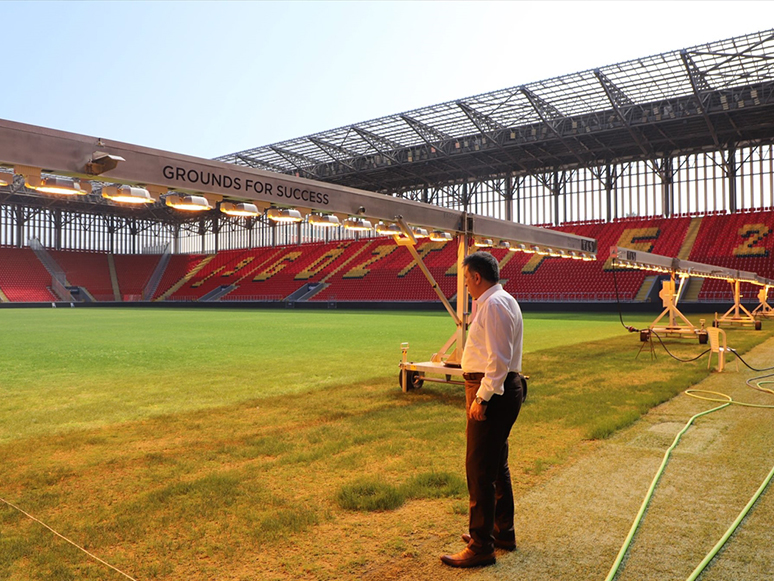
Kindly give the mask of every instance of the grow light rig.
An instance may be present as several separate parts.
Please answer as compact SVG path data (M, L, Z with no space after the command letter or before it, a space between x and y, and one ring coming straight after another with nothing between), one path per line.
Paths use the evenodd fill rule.
M751 272L742 271L719 266L674 258L622 247L612 247L611 254L614 258L614 266L650 271L670 275L670 279L663 281L660 295L664 305L664 310L649 327L641 332L640 340L648 341L652 332L672 337L698 337L700 343L707 343L707 334L703 327L696 327L679 311L677 304L686 280L691 277L727 280L732 285L734 304L721 318L716 314L712 324L716 327L731 325L745 326L760 329L762 324L741 303L740 283L744 282L767 287L774 283ZM669 321L668 325L659 325L660 320L668 315ZM680 278L680 286L676 290L675 283L676 276Z

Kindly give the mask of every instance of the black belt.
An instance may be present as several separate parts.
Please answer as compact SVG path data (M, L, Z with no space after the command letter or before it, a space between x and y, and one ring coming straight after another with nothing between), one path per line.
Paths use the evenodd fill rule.
M463 379L471 381L480 381L485 377L485 373L463 373ZM519 376L518 372L509 372L506 377L504 381L513 380Z

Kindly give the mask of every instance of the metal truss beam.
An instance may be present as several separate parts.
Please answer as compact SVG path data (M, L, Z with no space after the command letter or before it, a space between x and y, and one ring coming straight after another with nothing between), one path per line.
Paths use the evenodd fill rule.
M711 86L707 80L705 74L698 68L693 60L686 50L681 50L680 55L689 77L692 89L697 101L698 108L704 119L712 138L716 148L720 148L720 143L714 126L707 112L706 99L702 94L712 90Z
M590 160L583 158L574 147L569 144L557 126L557 122L566 121L566 117L558 109L525 86L521 86L520 90L543 122L577 160L582 165L587 164ZM582 143L576 139L576 143L588 151Z
M420 137L427 145L435 149L443 155L448 157L448 154L445 150L446 143L453 140L452 137L440 131L405 114L399 115Z
M317 171L308 169L305 165L317 166L323 163L319 160L297 153L275 146L270 146L272 150L292 164L301 172L313 178L317 177Z
M243 154L235 154L235 157L241 160L249 166L258 169L280 173L286 173L287 169L263 160L258 160L247 156Z
M321 139L314 137L309 137L309 140L335 161L349 168L354 171L357 171L351 160L359 156L359 154L336 145L327 142Z
M401 144L356 126L352 126L352 129L375 150L381 155L387 158L394 163L400 164L400 161L396 158L391 150L399 150L405 148Z
M639 134L631 125L622 107L631 107L635 103L619 88L599 69L595 69L594 74L602 87L617 116L644 155L651 158L653 155L652 147L648 144L643 143L643 140Z

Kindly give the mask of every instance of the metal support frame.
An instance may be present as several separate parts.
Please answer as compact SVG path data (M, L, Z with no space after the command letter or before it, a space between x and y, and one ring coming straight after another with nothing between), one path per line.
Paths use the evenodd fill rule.
M663 280L662 288L659 293L664 309L660 315L648 326L650 332L669 337L684 338L694 338L698 336L700 343L706 343L706 332L704 328L704 321L697 327L687 319L677 306L687 276L680 277L680 284L677 290L675 283L675 273L672 272L669 280ZM659 325L660 321L668 315L668 325Z
M774 318L774 309L768 303L768 292L771 287L766 285L758 291L759 305L752 311L752 315L757 318Z
M730 326L751 327L757 330L761 330L761 321L756 320L754 315L741 303L740 280L737 278L729 281L732 286L732 290L734 298L734 304L725 314L719 317L716 312L713 326L717 327Z

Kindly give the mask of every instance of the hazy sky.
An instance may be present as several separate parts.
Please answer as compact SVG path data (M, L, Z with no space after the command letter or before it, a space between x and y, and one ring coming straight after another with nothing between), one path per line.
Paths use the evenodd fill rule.
M489 91L754 32L774 26L774 2L715 1L610 1L598 2L408 2L3 2L0 8L4 23L0 46L5 63L0 101L0 118L133 143L208 158Z

